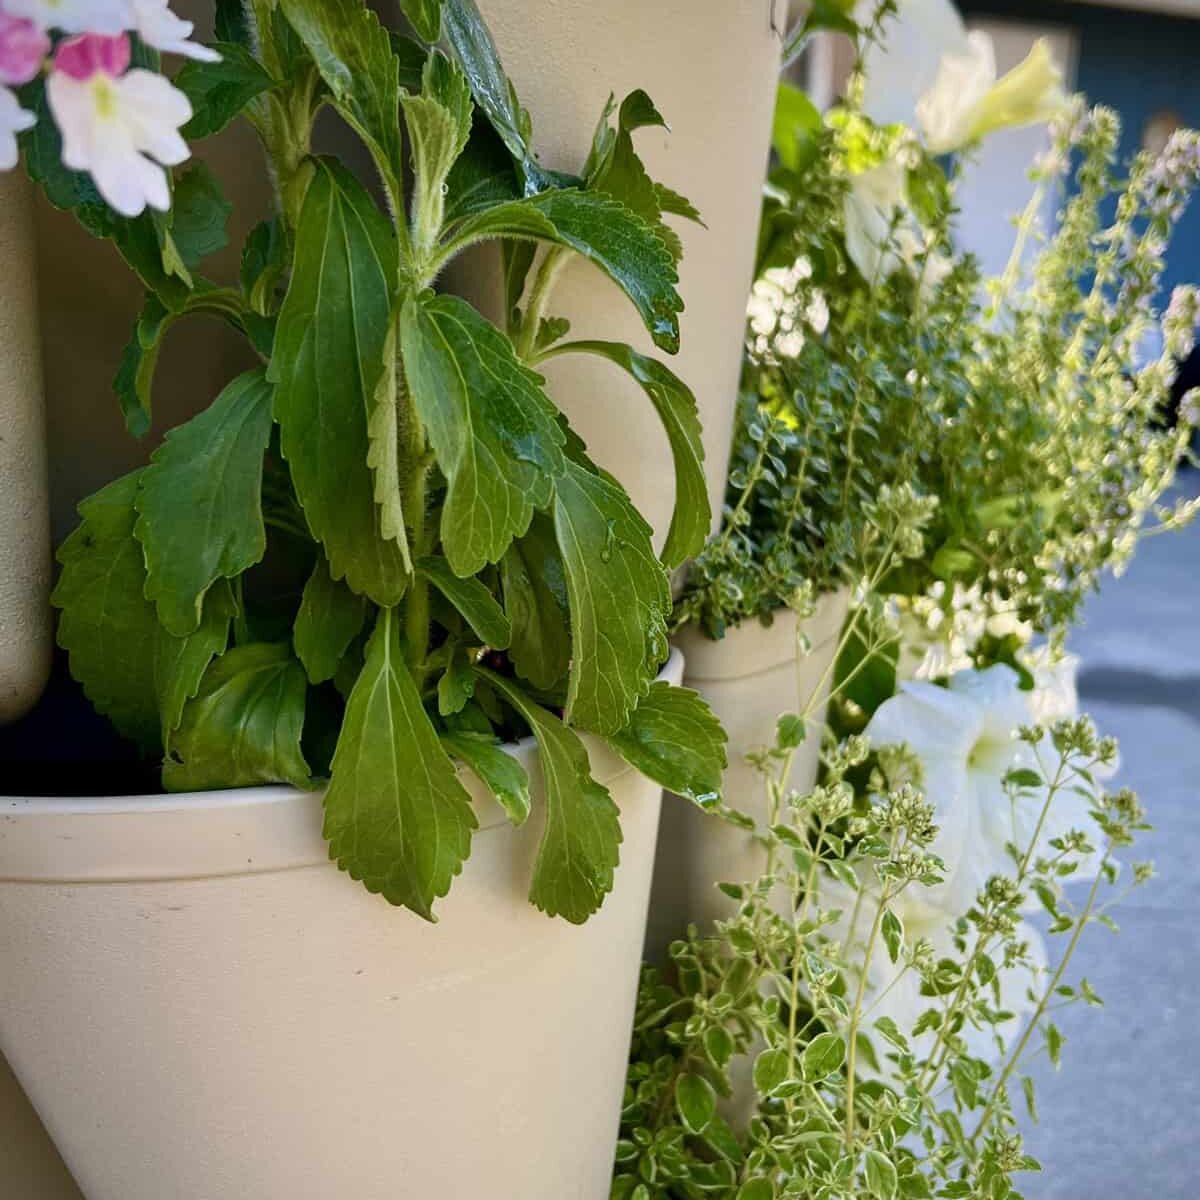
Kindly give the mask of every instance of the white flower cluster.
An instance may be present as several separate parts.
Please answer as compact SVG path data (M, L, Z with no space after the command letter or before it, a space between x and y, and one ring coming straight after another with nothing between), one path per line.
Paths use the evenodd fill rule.
M789 267L770 267L754 285L747 307L750 334L749 349L759 361L774 361L797 358L806 344L805 328L820 338L828 327L830 314L828 304L821 289L809 285L813 274L812 264L806 257L800 257Z
M22 106L13 90L45 73L47 101L62 138L63 163L70 169L89 172L102 196L117 213L135 217L148 206L165 211L170 205L170 190L164 167L177 165L190 155L179 130L193 115L188 99L161 75L131 66L131 32L150 48L210 62L218 57L213 51L189 40L194 26L171 12L167 0L0 0L0 169L11 169L18 161L17 134L34 127L36 116Z
M899 680L934 681L970 669L974 664L974 652L985 634L1001 638L1015 635L1021 643L1027 643L1033 635L1032 626L1020 620L1014 604L996 595L986 593L978 583L968 587L958 583L951 586L937 580L923 595L890 597L891 618L899 631L900 657L896 668Z

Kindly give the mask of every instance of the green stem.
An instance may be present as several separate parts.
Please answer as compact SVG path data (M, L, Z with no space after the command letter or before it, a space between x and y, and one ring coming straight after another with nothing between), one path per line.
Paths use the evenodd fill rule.
M553 247L546 252L540 265L529 294L529 300L516 341L517 354L524 361L529 362L534 354L538 332L552 293L562 270L568 260L568 253L560 247Z

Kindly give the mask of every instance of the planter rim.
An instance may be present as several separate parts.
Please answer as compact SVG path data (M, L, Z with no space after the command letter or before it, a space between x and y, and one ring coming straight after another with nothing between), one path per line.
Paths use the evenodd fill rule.
M848 587L820 595L813 616L801 622L794 611L787 609L776 611L772 625L767 626L757 619L746 620L728 631L723 639L714 641L695 625L688 625L676 634L675 643L685 656L688 684L742 680L768 673L791 661L795 656L797 636L802 630L811 639L813 653L839 636L849 608L851 596Z
M57 883L121 883L267 873L330 864L329 848L322 835L322 792L304 792L288 786L263 786L204 792L117 797L0 797L0 882ZM462 768L459 775L473 799L479 824L475 836L510 827L505 813L472 773ZM596 736L584 735L596 781L609 786L634 770ZM536 741L531 737L505 747L530 773L534 788L538 787ZM683 675L683 657L676 648L657 678L678 685Z

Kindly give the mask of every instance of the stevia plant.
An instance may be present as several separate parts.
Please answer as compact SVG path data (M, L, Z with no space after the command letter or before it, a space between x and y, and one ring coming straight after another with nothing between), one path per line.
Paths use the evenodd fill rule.
M184 135L202 139L242 117L260 137L278 202L246 239L238 284L226 287L202 275L203 259L224 242L228 209L215 179L201 165L173 173L170 208L120 218L85 175L65 168L54 122L41 119L23 135L26 167L52 201L113 242L146 287L144 306L114 385L133 433L149 429L155 363L166 329L192 315L217 315L243 334L262 363L231 381L204 411L169 433L148 463L80 504L81 524L60 549L59 640L92 703L148 753L161 755L167 789L196 790L281 782L324 790L325 834L336 862L370 890L429 919L468 856L477 819L458 767L473 771L518 826L530 816L529 778L501 745L530 732L538 740L547 814L529 899L546 913L582 923L611 890L621 839L618 809L591 773L582 730L601 736L632 765L678 792L705 801L719 789L724 735L696 694L653 680L668 654L669 572L700 547L708 527L698 418L692 393L663 363L620 343L574 340L548 306L563 261L581 255L623 288L661 350L678 349L677 238L664 216L697 217L683 197L649 178L632 144L635 131L664 121L643 91L602 113L591 153L578 176L547 171L534 156L531 128L473 0L410 0L402 5L416 38L385 29L362 0L218 0L214 54L186 64L173 81L191 108ZM570 352L601 356L638 379L667 427L680 497L660 559L649 529L617 480L597 467L546 393L538 364ZM433 284L450 261L484 240L502 244L507 305L501 327ZM357 135L375 168L370 180L311 148L314 118L329 108ZM39 79L23 95L29 111L41 111L45 88ZM157 66L152 50L135 39L133 53Z

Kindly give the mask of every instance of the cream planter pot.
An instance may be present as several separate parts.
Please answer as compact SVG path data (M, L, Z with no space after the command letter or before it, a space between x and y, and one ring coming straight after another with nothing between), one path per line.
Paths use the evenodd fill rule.
M28 182L17 172L0 172L0 285L0 725L19 718L36 702L47 679L51 658L49 597L51 562L50 558L47 472L31 191Z
M821 736L836 650L849 607L849 594L844 591L823 596L813 616L801 624L793 613L780 613L770 628L753 621L737 627L716 643L694 629L685 629L677 640L688 664L684 684L702 693L730 736L724 794L729 805L766 823L767 797L762 777L744 758L748 753L774 745L778 716L801 711L815 692L821 693L805 741L794 756L789 786L804 792L814 784L818 769ZM717 889L717 883L749 881L762 874L766 855L750 834L702 813L690 803L668 796L655 882L655 926L651 939L652 950L681 935L689 920L702 925L732 915L736 906ZM803 633L810 640L811 652L798 660L798 638Z
M681 316L681 352L673 358L655 350L626 297L593 267L578 261L567 267L551 300L550 312L570 318L590 337L623 341L663 359L696 393L703 429L708 487L715 527L719 524L738 390L747 297L751 283L782 47L768 0L560 0L550 5L522 0L478 0L504 64L533 120L535 145L545 166L570 171L581 169L607 98L645 88L672 129L639 129L635 142L651 176L689 197L701 214L707 227L669 218L684 244L679 290L687 306ZM610 363L583 354L543 364L552 395L597 461L621 479L663 543L675 500L668 440L643 392ZM450 268L450 284L495 319L504 315L498 255Z
M476 789L480 825L469 860L432 926L371 896L328 861L318 796L278 788L134 799L0 801L0 1044L89 1200L345 1197L370 1200L476 1197L492 1200L605 1200L609 1192L662 792L593 741L592 766L621 808L624 837L614 891L588 925L577 928L538 913L525 901L540 828L511 829L498 807ZM537 822L539 777L534 748L522 742L513 752L531 768ZM663 677L678 683L683 661L675 652Z

